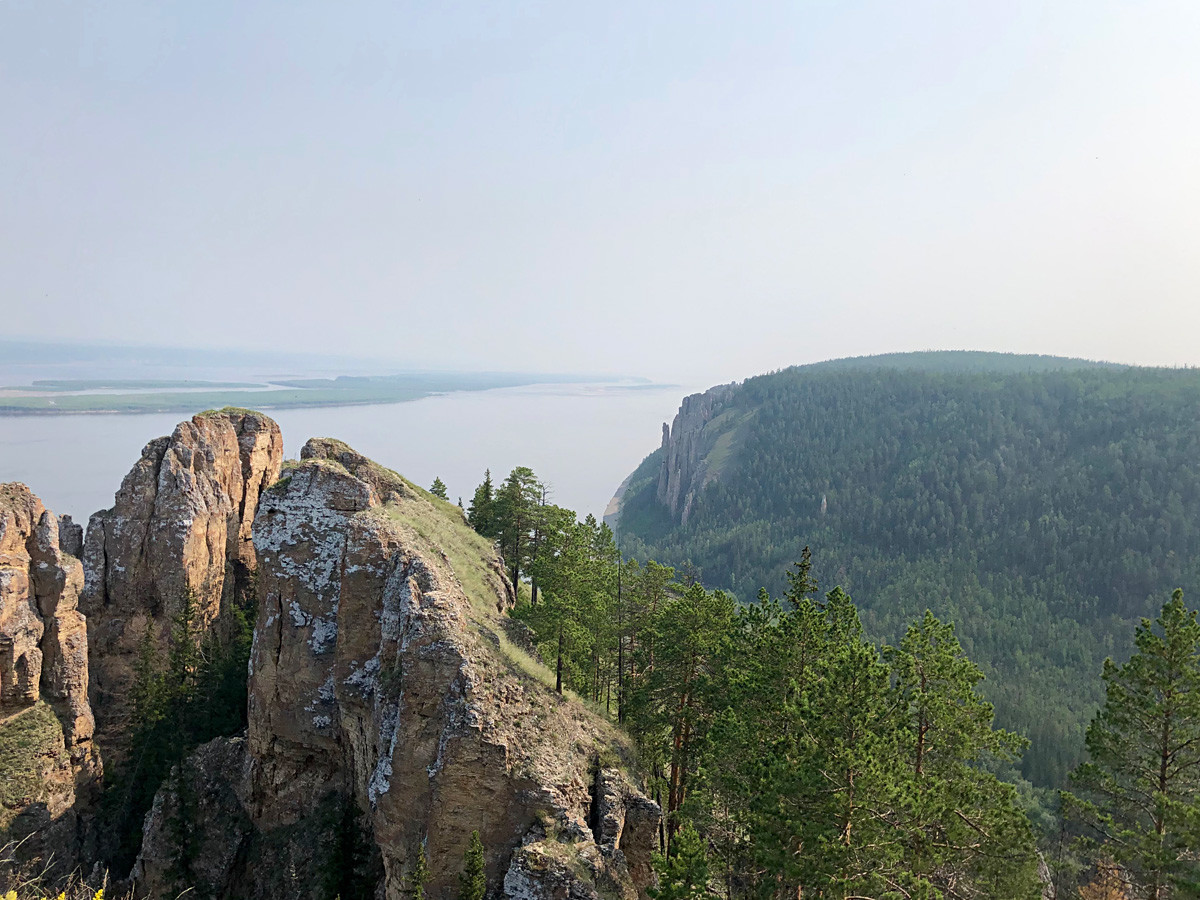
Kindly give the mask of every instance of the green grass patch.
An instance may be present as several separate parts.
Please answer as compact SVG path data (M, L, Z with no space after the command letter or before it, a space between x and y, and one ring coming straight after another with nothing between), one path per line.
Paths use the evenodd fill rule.
M267 490L279 493L285 493L292 479L292 475L287 475L282 477L268 487Z
M493 542L475 532L465 521L462 510L456 504L437 497L392 471L378 467L390 477L401 481L412 493L397 503L390 503L371 512L409 527L417 533L433 555L444 553L469 600L474 621L496 641L501 656L517 675L531 679L553 691L556 676L550 669L511 640L503 627L503 615L497 611L498 598L490 563L495 554ZM579 702L572 694L568 699Z
M473 611L490 619L496 616L498 597L491 585L488 562L494 553L492 543L469 528L461 519L454 521L459 509L452 504L444 504L454 510L439 509L433 501L422 503L423 497L387 504L376 511L399 523L409 526L423 539L434 556L444 552L471 603Z
M62 728L52 709L45 702L39 702L0 721L0 836L7 830L19 811L34 802L44 801L48 796L45 780L47 770L60 753L64 752L64 740Z
M208 409L197 414L202 417L210 417L224 415L264 415L257 410L243 407L231 406L225 406L218 409Z

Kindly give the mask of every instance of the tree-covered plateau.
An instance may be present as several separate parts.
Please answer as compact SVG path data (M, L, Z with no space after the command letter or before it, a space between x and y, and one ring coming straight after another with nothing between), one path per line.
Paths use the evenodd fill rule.
M856 597L867 635L894 642L926 608L955 625L957 638L988 678L979 688L995 706L999 723L1032 739L1020 772L1037 785L1060 788L1083 754L1085 726L1104 697L1098 677L1105 657L1127 658L1134 626L1178 586L1193 594L1200 586L1200 379L1198 371L1088 365L1082 362L988 354L913 354L800 367L749 379L726 393L697 438L706 475L694 492L685 524L658 497L663 451L653 452L632 476L623 500L619 528L625 554L688 569L746 603L764 585L774 594L785 587L782 574L805 546L813 547L815 569Z

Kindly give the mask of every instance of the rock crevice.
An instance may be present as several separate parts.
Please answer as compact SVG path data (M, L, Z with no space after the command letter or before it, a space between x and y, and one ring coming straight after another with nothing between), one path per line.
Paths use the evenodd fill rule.
M304 853L304 835L322 835L323 846L348 827L367 849L362 877L375 878L376 897L405 898L419 847L429 863L429 897L453 897L470 833L481 832L491 893L525 897L600 897L636 900L648 884L659 811L618 768L597 770L597 757L623 753L624 742L609 725L574 701L560 697L504 653L502 616L513 596L491 544L467 528L456 511L443 507L404 480L334 441L311 441L287 478L263 493L252 530L258 562L260 603L251 662L248 737L206 746L179 776L218 801L194 826L198 842L225 828L241 848L215 854L229 863L222 872L208 871L198 895L279 897L278 872L297 871L297 884L319 881L322 853ZM168 810L177 808L177 787L168 787L156 802L138 870L139 885L150 895L163 888L179 857L167 837ZM342 810L334 827L324 809ZM311 896L303 887L290 896Z
M262 490L278 479L284 450L278 425L264 415L240 411L224 411L199 415L179 425L171 436L150 441L116 494L114 507L91 516L83 544L85 584L80 606L87 616L91 644L92 698L97 720L97 738L110 762L120 759L126 739L127 703L138 646L148 628L163 650L171 622L190 593L201 628L211 627L234 599L248 590L257 562L250 531Z
M102 767L93 741L94 721L88 698L88 644L85 621L77 606L84 578L80 561L61 549L59 521L24 484L0 484L0 743L5 751L0 766L0 844L6 838L27 838L20 851L32 858L52 859L61 867L70 868L78 859L78 820L93 799Z

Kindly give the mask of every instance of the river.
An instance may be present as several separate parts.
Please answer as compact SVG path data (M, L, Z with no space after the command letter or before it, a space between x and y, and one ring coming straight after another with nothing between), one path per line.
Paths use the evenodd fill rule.
M282 426L287 456L295 458L309 436L335 437L426 488L438 476L446 483L450 497L468 504L487 467L497 483L516 465L529 466L550 488L550 501L599 518L618 485L661 441L661 424L672 420L683 396L704 388L672 386L635 387L605 384L544 385L444 394L398 404L267 411ZM83 523L93 511L111 506L116 489L149 439L169 433L184 416L178 414L96 415L0 417L0 481L24 481L56 514L68 513Z

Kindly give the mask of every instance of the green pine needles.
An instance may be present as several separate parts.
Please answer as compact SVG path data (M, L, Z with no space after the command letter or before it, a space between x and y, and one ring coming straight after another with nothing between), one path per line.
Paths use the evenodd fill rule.
M531 590L513 613L528 624L560 691L567 688L602 705L634 738L650 792L664 811L659 900L702 899L713 881L730 897L793 896L901 898L977 897L1036 898L1040 895L1034 832L1013 788L991 772L1018 761L1027 741L993 726L993 708L977 693L984 674L964 654L952 628L927 611L894 648L868 642L852 598L838 587L821 597L807 547L788 577L785 595L741 606L727 592L707 590L694 576L676 580L674 568L622 560L607 526L539 501L538 481L528 469L516 469L494 495L486 476L472 505L477 521L485 510L513 577L529 579Z
M431 877L426 858L424 843L420 843L418 847L417 856L412 870L407 880L407 885L411 894L412 900L424 900L425 894L425 886Z
M447 488L445 484L439 477L435 477L434 481L429 490L431 494L443 500L448 500Z
M469 843L464 855L464 866L459 878L460 883L459 900L483 900L486 892L486 881L484 852L479 830L474 830L471 835Z
M1065 795L1066 809L1088 828L1086 852L1105 855L1122 866L1148 900L1200 895L1200 862L1195 849L1200 846L1200 628L1196 611L1185 607L1182 590L1176 590L1154 623L1144 619L1136 631L1136 652L1124 666L1107 659L1104 666L1105 702L1087 730L1088 759L1072 775L1081 796Z
M193 591L185 590L166 628L166 641L161 640L153 624L149 622L139 644L131 693L130 748L126 759L107 787L104 801L105 813L122 843L111 849L112 861L118 867L129 868L141 844L143 818L164 778L197 746L215 737L236 733L246 726L247 671L253 628L249 618L255 602L253 581L243 597L233 604L222 622L206 627L202 622ZM182 825L176 829L180 883L190 879L191 831ZM181 795L181 805L189 799Z

